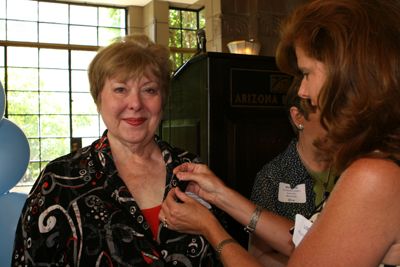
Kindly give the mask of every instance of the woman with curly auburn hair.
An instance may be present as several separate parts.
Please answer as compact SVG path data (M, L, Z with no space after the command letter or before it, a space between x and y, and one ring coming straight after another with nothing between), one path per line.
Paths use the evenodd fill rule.
M288 266L345 266L400 266L400 209L397 204L400 199L400 2L396 0L313 0L298 8L282 23L281 38L276 55L280 69L301 79L298 95L313 105L321 113L321 123L327 131L326 141L320 143L320 147L333 158L334 166L340 176L332 192L309 219L297 215L295 223L260 208L227 186L204 165L187 163L177 167L174 171L179 179L191 181L190 188L206 200L216 205L244 225L246 230L262 239L277 251L290 256ZM203 234L214 247L226 266L261 266L259 262L238 245L210 213L180 191L176 189L171 191L163 205L160 217L166 218L174 230ZM288 231L294 226L293 237ZM175 203L176 198L184 203Z

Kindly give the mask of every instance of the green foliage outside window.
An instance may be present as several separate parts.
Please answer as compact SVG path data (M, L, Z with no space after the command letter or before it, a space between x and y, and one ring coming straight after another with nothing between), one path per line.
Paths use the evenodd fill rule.
M197 43L197 30L205 27L204 9L199 11L193 10L189 10L170 8L169 15L169 46L171 50L171 60L173 63L174 70L178 68L193 56L197 51L198 44Z
M51 160L70 152L72 139L82 140L82 146L88 145L102 134L104 127L90 94L87 78L87 66L100 46L106 45L116 38L126 34L126 10L122 8L106 7L99 7L92 5L78 5L27 0L0 0L0 80L5 89L7 102L5 117L17 124L24 131L30 145L30 161L27 172L19 184L31 184L38 176L41 169Z

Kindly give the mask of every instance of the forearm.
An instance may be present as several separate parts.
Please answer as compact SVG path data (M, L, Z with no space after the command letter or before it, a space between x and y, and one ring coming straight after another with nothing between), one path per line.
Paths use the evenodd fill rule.
M256 258L258 262L265 266L272 267L283 267L287 265L288 260L288 256L282 254L271 248L268 243L259 238L254 235L251 235L250 238L248 252Z
M229 242L222 246L219 256L222 263L224 267L235 267L239 266L254 267L261 267L262 265L251 255L237 242ZM213 247L215 250L223 240L231 239L232 238L218 222L218 221L213 219L212 221L208 221L206 229L204 231L204 235L205 237Z
M291 240L292 236L289 232L290 228L295 224L291 221L281 216L275 214L264 209L261 214L256 226L256 230L252 233L264 241L272 248L287 256L290 255L294 247ZM237 221L243 225L247 225L250 221L250 219L256 207L256 205L235 191L227 187L225 187L219 197L215 198L215 205L222 210L223 210L231 216Z

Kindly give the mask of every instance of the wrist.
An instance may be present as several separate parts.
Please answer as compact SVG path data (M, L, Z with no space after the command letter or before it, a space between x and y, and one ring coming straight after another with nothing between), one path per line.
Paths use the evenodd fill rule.
M216 206L222 210L225 210L231 206L231 200L235 199L234 198L235 191L232 189L224 185L224 186L219 187L219 191L217 192L215 197L214 204Z

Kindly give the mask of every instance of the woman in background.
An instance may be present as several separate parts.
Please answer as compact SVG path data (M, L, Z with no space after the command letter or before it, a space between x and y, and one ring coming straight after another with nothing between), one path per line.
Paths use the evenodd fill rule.
M335 173L330 166L330 158L318 146L326 136L326 132L322 127L319 120L319 115L314 107L310 106L308 101L300 98L297 93L301 82L294 82L286 94L286 104L289 115L289 120L296 135L285 150L268 163L257 173L250 200L260 207L294 221L297 213L309 217L322 202L332 189L336 178ZM267 267L287 266L288 257L270 248L268 244L255 235L250 235L249 252Z
M266 210L261 210L248 200L222 183L205 165L188 163L174 169L178 178L187 181L192 181L191 190L228 213L275 249L291 257L287 266L336 266L359 266L400 265L400 169L400 20L400 1L394 0L314 0L298 8L282 25L280 41L277 52L277 63L282 71L302 78L298 96L310 101L320 112L322 125L327 129L327 140L320 148L332 154L334 167L341 175L322 209L316 212L312 221L296 220L306 234L295 250L289 230L294 224ZM181 231L203 234L212 244L226 266L261 266L258 262L236 243L210 213L177 189L170 191L159 217L166 218L171 228ZM174 198L180 199L183 203L175 203ZM301 232L295 229L295 234Z

